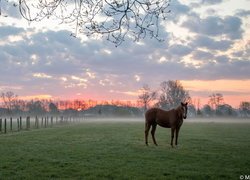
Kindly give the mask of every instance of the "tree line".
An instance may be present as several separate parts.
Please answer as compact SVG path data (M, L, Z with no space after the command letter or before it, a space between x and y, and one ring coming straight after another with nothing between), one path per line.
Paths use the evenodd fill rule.
M167 110L173 108L177 107L181 102L188 102L189 105L188 112L190 116L210 117L211 116L233 116L246 117L250 117L250 102L245 101L241 102L238 109L233 108L232 106L224 102L223 94L219 93L212 93L209 97L209 101L202 107L200 107L200 101L195 102L190 96L188 91L184 88L180 81L176 80L170 80L168 81L163 81L157 90L152 90L147 83L141 88L140 93L138 97L138 100L143 108L144 111L151 107L159 107Z
M109 116L111 115L116 116L122 115L120 116L137 116L142 114L138 106L137 102L113 100L111 101L99 101L88 99L90 100L61 100L41 99L21 100L12 90L7 92L2 92L0 98L0 102L2 102L0 106L0 116L18 116L22 114L37 116L42 116L47 114L56 115L71 115L69 116L84 115L93 116L95 115L102 116L100 115Z
M151 107L159 107L167 110L176 107L182 102L188 102L189 106L188 110L189 116L195 117L196 116L202 117L219 116L227 116L250 117L250 102L245 101L241 102L238 109L233 108L232 106L224 102L223 94L219 93L214 93L209 96L209 101L202 107L200 107L200 101L192 99L188 91L183 86L180 81L169 80L162 82L157 90L152 90L146 83L139 91L138 100L137 102L125 101L103 101L99 102L94 100L77 100L69 101L45 99L40 100L36 99L26 101L18 98L18 95L11 91L1 93L1 97L0 116L7 115L16 115L25 114L41 116L48 113L54 115L58 114L73 115L85 114L92 115L103 115L107 116L111 115L118 116L142 116L147 109Z

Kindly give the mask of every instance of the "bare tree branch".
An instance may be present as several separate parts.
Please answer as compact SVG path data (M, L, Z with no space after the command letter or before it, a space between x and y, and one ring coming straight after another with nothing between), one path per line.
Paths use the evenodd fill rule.
M7 110L10 115L12 111L13 110L18 99L18 96L13 93L12 91L7 91L9 92L4 92L6 93L2 92L1 94L1 98L4 104L4 106Z
M157 93L156 91L152 91L148 85L146 83L140 90L141 92L138 97L139 104L140 102L143 106L144 110L145 113L148 108L151 102L155 100L157 97Z
M163 42L164 38L159 36L161 30L160 27L160 23L165 20L170 12L169 7L170 0L40 0L36 1L26 0L19 0L18 3L14 3L13 6L18 6L21 16L28 21L40 21L46 18L56 17L61 23L73 25L76 32L71 35L76 36L81 33L91 36L97 34L106 37L108 41L112 42L118 46L125 40L125 37L131 38L135 41L148 37L156 39ZM12 3L7 0L4 1ZM0 2L0 8L1 6L1 0Z

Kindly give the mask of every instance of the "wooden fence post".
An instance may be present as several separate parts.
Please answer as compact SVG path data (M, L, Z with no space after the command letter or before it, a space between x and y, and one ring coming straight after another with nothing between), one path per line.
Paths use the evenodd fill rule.
M53 116L51 116L51 128L53 125Z
M20 120L19 118L20 122L19 124L20 126L20 130L22 130L22 117L20 115Z
M29 115L29 128L30 130L31 124L31 120L30 119L31 119Z
M20 122L18 117L17 119L17 129L19 132L20 128Z
M42 116L41 127L43 127L43 121L44 121Z
M47 125L47 117L45 117L45 129Z
M13 126L12 121L12 116L10 119L10 131L12 131L12 124Z
M35 128L37 128L37 115L35 118Z
M39 128L39 117L37 117L37 128Z
M4 124L4 132L6 135L7 131L7 121L5 117Z
M35 128L39 129L37 128L39 128L39 121L37 116L36 115L35 122Z
M0 119L0 132L2 132L2 119Z
M26 130L28 130L28 117L26 117Z

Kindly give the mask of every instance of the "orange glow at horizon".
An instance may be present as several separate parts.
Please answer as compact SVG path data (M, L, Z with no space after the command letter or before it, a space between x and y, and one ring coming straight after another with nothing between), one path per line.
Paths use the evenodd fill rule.
M235 108L238 108L241 102L245 101L250 102L250 79L245 80L208 80L204 81L200 80L182 80L180 81L184 88L189 91L191 97L194 104L197 106L199 100L200 105L200 109L204 105L208 103L209 99L209 95L216 93L221 93L224 99L224 103L228 104ZM87 102L91 100L96 103L99 104L107 103L111 104L115 104L115 102L118 102L126 104L129 103L135 106L138 106L137 100L138 100L139 89L132 91L128 89L124 89L124 91L112 90L107 90L106 92L102 91L100 92L98 89L90 94L90 92L84 90L80 93L75 91L74 93L67 91L63 91L59 92L56 96L52 94L46 93L42 94L22 95L18 95L18 99L27 100L37 99L42 100L63 101L72 101L72 102L76 100L83 101ZM156 89L155 87L151 89Z
M46 94L40 94L38 95L24 96L18 96L19 99L25 100L40 99L54 99L52 95Z
M190 95L193 100L196 99L196 100L200 99L201 106L208 103L209 97L212 93L220 93L222 94L224 99L224 103L229 104L234 107L238 108L241 102L244 101L250 101L250 81L249 79L247 80L213 80L203 81L199 80L181 81L181 82L185 89L189 90L190 91Z

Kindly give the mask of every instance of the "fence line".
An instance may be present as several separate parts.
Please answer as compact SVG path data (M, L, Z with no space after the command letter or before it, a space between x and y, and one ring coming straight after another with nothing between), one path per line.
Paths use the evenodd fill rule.
M79 118L81 117L66 117L62 116L58 117L59 116L53 117L54 116L49 117L49 116L40 117L36 116L32 118L29 116L28 115L25 119L21 116L15 119L17 120L15 122L14 118L10 117L8 122L8 118L0 118L0 135L2 134L6 134L10 132L17 132L25 130L37 129L42 128L47 128L55 126L60 125L70 124L79 122L85 117Z

